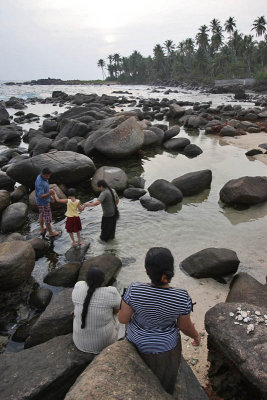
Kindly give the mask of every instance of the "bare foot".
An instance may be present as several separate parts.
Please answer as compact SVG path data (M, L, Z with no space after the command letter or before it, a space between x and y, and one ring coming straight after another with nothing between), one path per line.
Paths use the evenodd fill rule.
M79 240L79 246L83 245L82 244L81 240L80 242Z
M45 234L46 230L46 228L41 228L40 234L43 235Z
M76 246L76 242L74 242L76 241L72 242L72 247L75 247Z
M51 231L53 232L49 233L49 237L54 237L59 235L59 232L57 231Z

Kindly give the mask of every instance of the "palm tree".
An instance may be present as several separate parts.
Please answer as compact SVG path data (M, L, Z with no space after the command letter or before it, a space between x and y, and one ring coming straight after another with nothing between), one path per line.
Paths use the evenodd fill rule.
M167 51L167 55L170 56L174 50L175 48L174 42L171 40L166 40L163 45L164 45L164 46Z
M230 39L234 30L235 27L236 29L236 22L234 18L235 17L229 17L226 21L224 25L225 29L226 32L230 34Z
M118 72L120 69L119 62L120 64L121 58L120 54L116 53L113 56L114 65L114 69L116 78L118 77Z
M199 48L201 48L206 51L207 51L209 43L208 31L209 31L208 27L205 25L204 25L199 28L199 31L196 36L196 43L198 44Z
M256 32L256 36L261 36L265 34L266 30L266 21L264 16L261 16L254 20L253 27L251 30L255 30Z
M220 22L218 19L213 19L210 24L211 32L212 32L211 43L211 54L213 55L219 48L222 44L223 40L223 36L222 29Z
M214 18L210 23L210 28L213 35L216 33L218 27L221 26L220 22L219 20Z
M97 63L97 66L101 68L102 72L103 80L105 79L104 66L105 68L105 61L103 59L99 59Z
M243 56L247 63L248 71L249 76L251 76L252 71L251 70L251 65L253 57L254 57L255 47L256 42L253 40L253 36L251 35L245 35L243 39L242 52Z
M109 60L109 65L111 65L113 61L113 55L108 55L107 59Z

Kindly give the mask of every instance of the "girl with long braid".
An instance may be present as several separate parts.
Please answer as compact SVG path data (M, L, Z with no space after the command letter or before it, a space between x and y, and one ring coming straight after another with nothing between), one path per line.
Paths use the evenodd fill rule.
M119 202L119 198L115 190L110 187L105 180L100 180L96 183L98 187L101 192L100 195L96 201L92 202L85 203L84 206L89 207L93 207L101 204L103 212L102 220L101 225L101 231L100 240L107 241L111 239L114 239L115 235L116 227L116 222L119 217L119 212L117 206Z
M87 272L86 277L86 281L80 281L76 283L72 293L72 301L74 305L73 338L74 343L80 351L97 354L109 345L115 342L118 338L118 334L119 324L115 314L117 314L120 308L121 298L116 288L111 286L104 287L105 273L97 267L90 267Z

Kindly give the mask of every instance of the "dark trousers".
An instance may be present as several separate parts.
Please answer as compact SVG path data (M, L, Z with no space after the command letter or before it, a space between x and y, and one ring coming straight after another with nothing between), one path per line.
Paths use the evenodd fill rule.
M116 223L117 221L116 216L108 217L104 217L103 215L101 225L101 237L100 235L101 240L106 241L111 240L109 239L114 239L115 235L116 227Z
M149 354L139 353L144 361L152 371L158 378L165 391L173 395L174 390L181 359L181 341L180 339L177 345L174 349L169 351L155 354Z

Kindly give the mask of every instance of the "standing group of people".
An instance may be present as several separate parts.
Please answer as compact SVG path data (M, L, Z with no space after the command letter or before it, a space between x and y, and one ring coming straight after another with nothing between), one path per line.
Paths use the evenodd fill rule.
M174 275L174 259L169 249L160 247L153 247L147 252L145 260L145 269L150 281L149 283L132 283L125 291L122 298L116 288L111 286L104 287L105 276L103 271L96 267L92 267L87 271L86 280L77 282L72 293L72 299L74 307L73 334L73 342L80 351L97 354L118 339L120 324L126 325L125 339L131 342L135 347L144 361L158 378L166 391L173 394L181 357L181 342L180 331L193 339L192 345L196 346L200 345L200 337L191 320L192 301L186 290L176 288L171 286L171 280ZM66 219L66 229L72 241L72 245L77 245L73 233L77 233L78 245L82 245L80 233L82 228L78 212L82 212L87 207L93 207L101 204L103 211L100 238L104 241L115 238L116 222L119 215L117 207L119 200L115 190L111 189L103 179L97 183L101 193L97 200L82 204L76 198L74 189L69 190L68 199L59 199L55 191L49 188L48 180L52 174L46 167L37 178L35 186L41 233L45 233L45 226L50 237L58 236L59 232L52 230L51 223L52 219L50 205L51 200L67 204Z
M41 229L41 234L44 235L48 231L49 237L55 237L59 235L59 231L53 231L51 226L52 218L50 203L55 201L57 202L66 204L67 208L66 214L66 230L70 236L72 242L72 246L76 246L75 234L77 235L78 245L82 245L81 236L82 227L79 212L81 212L87 207L94 207L101 204L103 212L101 227L101 231L100 240L107 241L115 238L116 222L119 216L118 206L119 198L115 190L110 188L106 181L102 180L97 181L97 185L101 193L96 201L81 204L80 200L76 198L76 193L75 189L68 189L68 199L60 199L55 190L49 188L49 180L52 173L48 168L44 168L37 177L35 183L35 196L36 202L39 212L39 221Z

